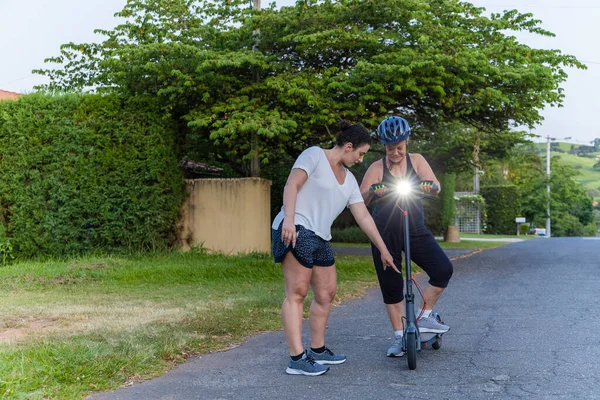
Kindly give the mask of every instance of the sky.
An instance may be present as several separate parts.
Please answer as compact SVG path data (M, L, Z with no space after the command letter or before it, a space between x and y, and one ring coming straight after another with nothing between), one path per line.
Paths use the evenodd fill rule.
M600 136L599 110L597 96L600 91L600 47L597 43L600 33L600 2L596 0L471 0L476 6L485 7L488 12L500 12L505 9L517 9L521 12L532 12L537 19L543 20L542 27L556 34L554 38L518 33L514 34L521 42L535 48L556 49L576 57L587 65L588 70L566 69L569 77L563 85L565 96L562 108L549 107L541 112L545 119L532 133L544 138L548 136L558 139L572 137L571 142L585 144ZM44 59L59 55L60 45L68 42L83 43L100 41L102 37L93 33L94 29L110 29L118 23L113 14L122 9L128 0L0 0L0 89L24 93L32 92L34 86L46 82L46 77L31 74L32 69L44 68ZM277 5L291 5L295 0L278 0Z

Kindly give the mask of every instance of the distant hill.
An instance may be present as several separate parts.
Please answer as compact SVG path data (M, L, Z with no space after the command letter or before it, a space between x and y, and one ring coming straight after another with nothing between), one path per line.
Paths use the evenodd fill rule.
M551 153L551 157L560 156L560 162L570 166L577 170L581 174L575 178L584 185L589 190L595 189L600 192L600 169L594 169L593 166L600 161L600 148L589 146L567 143L562 143L552 143ZM545 159L547 148L547 143L536 143L535 147L539 154ZM596 193L593 197L597 200L600 200L600 194Z

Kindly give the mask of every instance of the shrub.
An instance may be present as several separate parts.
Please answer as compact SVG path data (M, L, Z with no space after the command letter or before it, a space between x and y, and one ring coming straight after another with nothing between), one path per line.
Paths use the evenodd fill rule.
M53 255L78 253L95 248L141 250L167 246L174 240L178 214L183 198L183 181L174 151L174 129L151 108L143 104L129 104L115 96L86 95L82 96L73 95L53 96L34 94L25 96L15 102L0 102L0 146L2 153L0 160L0 221L11 244L13 253L18 256Z
M441 200L441 222L443 231L445 232L448 226L455 224L455 215L456 207L454 195L455 195L455 187L456 175L452 173L446 173L442 175L441 186L442 190L440 194Z
M331 232L332 234L332 242L351 243L370 243L370 241L365 233L358 227L351 227L344 229L332 228Z
M513 185L501 185L497 186L486 186L481 189L481 195L485 198L487 213L487 225L486 232L493 234L513 234L516 226L515 218L519 216L520 207L519 202L519 197L517 187Z
M427 200L423 201L424 209L424 214L425 224L428 230L434 234L442 236L444 232L447 227L442 227L441 213L441 202L439 198L433 200Z
M528 224L521 224L519 227L519 231L520 235L524 235L528 234L530 228Z
M271 220L273 220L280 211L283 204L283 191L292 167L295 161L289 156L287 157L283 157L279 162L263 166L261 169L261 175L263 178L271 180Z
M576 216L566 213L557 213L552 219L552 235L557 237L572 236L570 237L591 236L596 236L596 226L593 222L586 225L583 225Z

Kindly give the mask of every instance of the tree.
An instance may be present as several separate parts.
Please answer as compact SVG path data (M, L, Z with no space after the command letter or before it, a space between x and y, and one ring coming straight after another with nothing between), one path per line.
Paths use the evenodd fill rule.
M538 226L544 226L547 216L546 212L548 204L547 190L546 186L548 182L545 170L544 162L539 155L528 151L527 147L522 146L510 153L506 160L494 162L486 167L486 174L482 180L483 185L496 184L507 181L516 185L519 191L522 216ZM550 181L551 191L550 202L552 229L554 236L567 235L572 235L576 232L588 232L587 226L594 220L592 201L582 184L573 179L581 173L568 166L560 163L560 157L556 156L551 159L551 177ZM507 180L503 179L501 172L493 172L500 170L502 164L508 166ZM574 228L573 221L577 221L579 228Z
M580 174L570 166L559 163L559 157L554 157L551 161L551 171L552 171L550 183L551 189L551 212L567 213L577 218L582 225L586 225L593 221L593 212L592 199L587 196L584 186L573 178Z
M540 110L547 106L561 106L564 96L560 85L566 78L565 67L586 68L573 57L556 50L533 49L517 41L510 31L524 31L552 37L531 14L522 14L514 10L485 17L481 8L456 0L299 0L295 6L254 11L242 0L131 0L118 15L127 21L111 30L97 32L108 37L100 44L64 44L60 55L46 61L59 64L56 68L35 71L51 78L46 90L90 90L118 92L125 96L154 98L161 105L166 115L184 123L182 143L185 149L209 145L211 154L247 175L249 159L257 153L264 164L284 154L294 155L307 145L330 143L341 118L348 118L373 127L386 115L393 113L406 116L414 127L435 133L439 124L459 121L502 140L512 126L533 125L541 121ZM254 35L258 27L261 35L257 46Z
M425 154L430 164L435 171L446 171L455 173L468 172L472 175L476 167L481 169L484 164L507 157L510 151L517 145L526 143L526 133L519 131L507 131L492 133L486 133L459 122L438 124L433 131L422 128L416 130L411 139L413 143L410 150Z

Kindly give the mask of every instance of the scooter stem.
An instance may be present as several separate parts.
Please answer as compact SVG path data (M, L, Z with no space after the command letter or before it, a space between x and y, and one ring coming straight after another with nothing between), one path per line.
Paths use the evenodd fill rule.
M414 307L414 294L412 288L411 263L410 246L409 215L405 208L402 210L403 214L404 247L405 265L406 292L405 301L405 314L407 322L407 326L411 331L415 329L416 319Z

